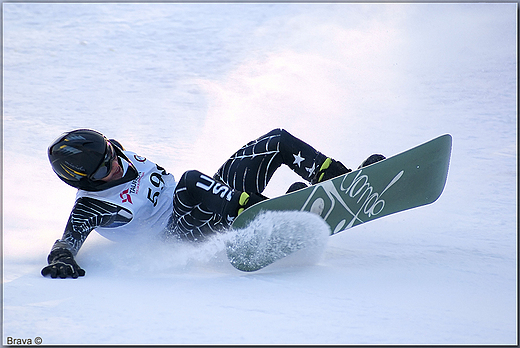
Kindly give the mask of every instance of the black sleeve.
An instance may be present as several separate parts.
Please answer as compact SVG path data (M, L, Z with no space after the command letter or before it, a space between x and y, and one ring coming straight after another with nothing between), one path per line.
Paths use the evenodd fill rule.
M114 227L121 226L131 221L132 215L130 211L117 205L88 197L82 197L77 199L70 215L63 235L61 239L56 241L51 251L58 249L64 248L71 251L74 256L75 256L92 230L98 227Z

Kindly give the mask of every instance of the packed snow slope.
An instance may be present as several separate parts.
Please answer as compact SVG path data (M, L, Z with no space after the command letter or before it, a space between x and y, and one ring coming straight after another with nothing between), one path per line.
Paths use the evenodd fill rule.
M44 345L82 344L516 344L517 335L517 4L479 3L454 4L244 3L27 3L3 3L3 228L3 344L40 337ZM447 184L441 198L431 205L380 219L328 238L327 243L251 274L237 271L226 261L222 238L200 245L164 245L150 240L137 244L108 242L93 231L76 258L87 274L78 280L55 280L39 275L52 245L62 235L76 192L59 180L48 165L46 147L62 132L82 127L94 128L162 166L178 178L185 170L196 169L212 175L223 161L243 144L279 126L354 169L372 152L391 156L445 133L453 135L453 150ZM298 177L285 167L277 173L265 194L279 196Z

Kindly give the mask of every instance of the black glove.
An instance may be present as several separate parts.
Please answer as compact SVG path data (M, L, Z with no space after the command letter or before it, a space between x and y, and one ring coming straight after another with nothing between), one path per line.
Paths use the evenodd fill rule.
M63 279L70 277L75 279L79 277L85 275L85 271L78 266L74 259L72 252L66 249L62 248L58 248L51 251L51 252L48 258L49 265L43 268L41 272L43 276L51 275L51 278L57 278L58 276Z

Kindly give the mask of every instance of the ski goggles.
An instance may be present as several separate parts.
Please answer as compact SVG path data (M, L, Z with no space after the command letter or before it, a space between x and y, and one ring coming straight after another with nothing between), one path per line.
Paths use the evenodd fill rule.
M117 155L112 145L108 140L107 143L107 148L105 153L105 157L100 165L96 170L89 178L93 180L100 180L108 176L112 169L112 164Z

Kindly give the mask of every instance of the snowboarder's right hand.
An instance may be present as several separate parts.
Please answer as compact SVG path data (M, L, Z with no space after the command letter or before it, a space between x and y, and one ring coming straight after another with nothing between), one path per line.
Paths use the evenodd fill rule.
M85 275L85 271L81 269L74 259L72 252L66 249L61 248L52 251L48 259L49 265L42 269L41 273L44 277L50 274L51 278L59 277L63 279L70 277L75 279L79 277Z

